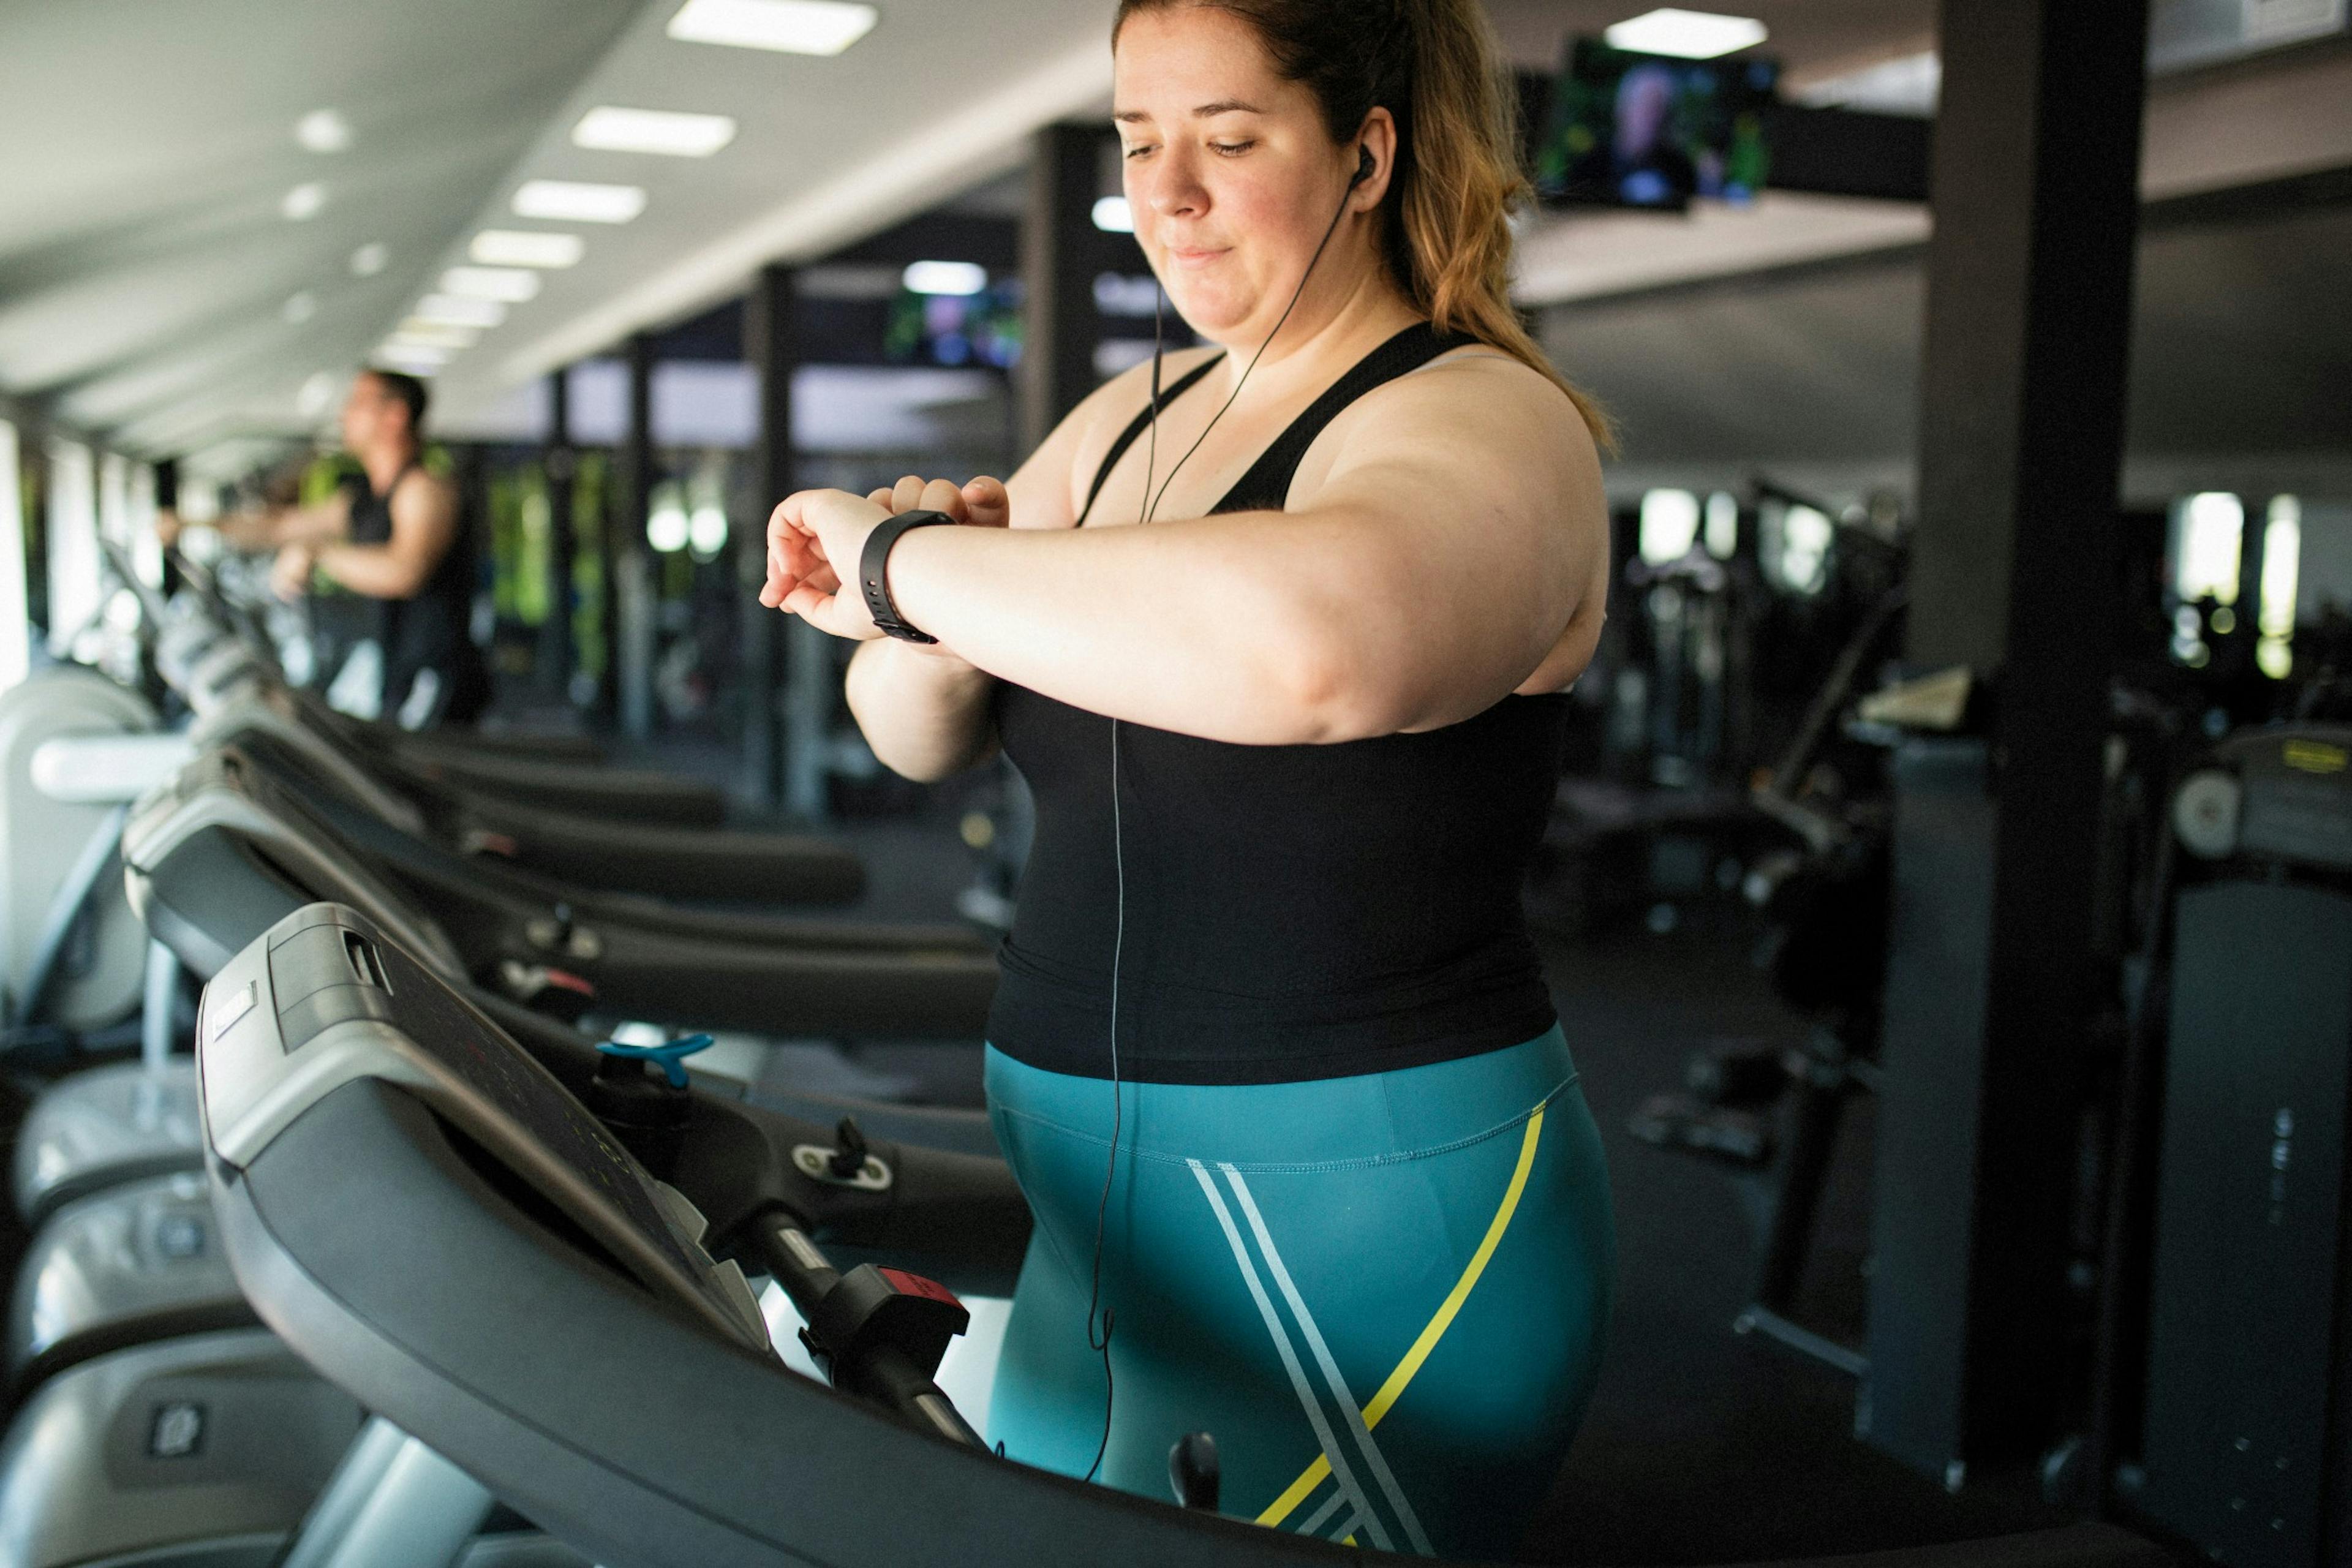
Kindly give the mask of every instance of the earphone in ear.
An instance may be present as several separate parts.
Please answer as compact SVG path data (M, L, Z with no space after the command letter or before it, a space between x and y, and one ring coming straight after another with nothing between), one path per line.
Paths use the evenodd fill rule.
M1350 188L1371 176L1376 167L1375 161L1368 147L1360 147L1360 157L1356 170L1349 183Z

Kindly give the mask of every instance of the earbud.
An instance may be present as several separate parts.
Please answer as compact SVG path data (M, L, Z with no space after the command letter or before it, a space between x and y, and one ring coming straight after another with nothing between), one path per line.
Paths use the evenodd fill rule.
M1360 147L1360 157L1356 170L1349 183L1350 188L1370 177L1376 170L1375 161L1368 147Z

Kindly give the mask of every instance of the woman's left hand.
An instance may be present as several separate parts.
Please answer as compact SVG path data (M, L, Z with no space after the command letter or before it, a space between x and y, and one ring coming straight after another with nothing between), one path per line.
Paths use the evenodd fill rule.
M768 531L768 579L759 596L762 605L793 613L832 635L856 640L872 640L882 636L854 582L867 535L891 512L873 500L835 489L799 491L780 503L771 516Z

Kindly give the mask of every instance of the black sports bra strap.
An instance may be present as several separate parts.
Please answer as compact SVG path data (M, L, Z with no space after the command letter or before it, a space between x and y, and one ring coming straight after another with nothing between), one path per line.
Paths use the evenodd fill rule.
M1155 413L1163 410L1195 384L1225 357L1222 353L1213 355L1162 389L1158 401L1139 411L1109 447L1094 478L1076 525L1083 528L1095 502L1118 462L1149 426Z
M1284 509L1295 472L1311 444L1340 412L1371 390L1418 368L1444 353L1475 341L1465 336L1441 333L1424 321L1403 330L1371 351L1286 428L1209 512Z

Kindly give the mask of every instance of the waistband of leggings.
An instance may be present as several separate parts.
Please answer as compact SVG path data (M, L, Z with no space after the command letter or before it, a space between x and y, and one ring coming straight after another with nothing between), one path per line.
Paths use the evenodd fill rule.
M1121 1082L1118 1134L1121 1151L1144 1160L1216 1160L1246 1170L1300 1171L1431 1158L1512 1131L1576 1086L1577 1071L1558 1025L1542 1035L1500 1050L1383 1072L1288 1083L1223 1085ZM1024 1064L992 1047L986 1051L986 1079L992 1115L1108 1149L1114 1124L1111 1079L1055 1073Z

